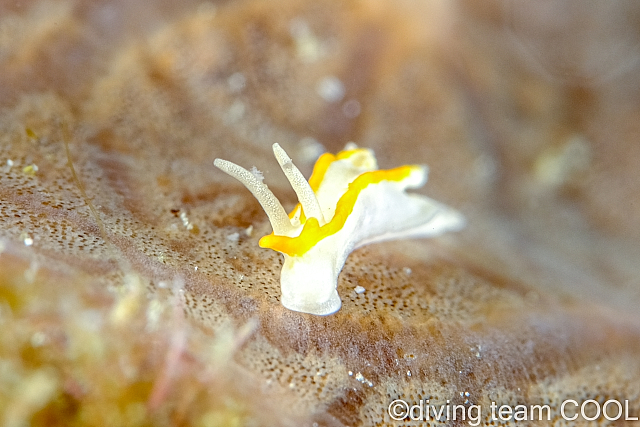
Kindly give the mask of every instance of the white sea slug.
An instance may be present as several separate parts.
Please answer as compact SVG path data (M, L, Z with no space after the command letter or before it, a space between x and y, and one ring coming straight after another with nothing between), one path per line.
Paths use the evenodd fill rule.
M258 200L269 217L274 232L261 238L258 245L281 252L284 256L284 264L281 273L281 302L288 309L318 315L328 315L340 310L341 300L337 292L337 278L350 252L365 244L400 238L429 237L461 229L465 223L464 217L458 212L425 196L406 193L406 189L422 187L427 179L427 166L409 165L387 170L379 170L372 150L357 147L352 143L336 155L326 153L319 158L308 182L279 144L273 144L274 155L297 195L300 202L288 216L282 205L265 184L252 173L233 163L220 159L215 160L214 165L243 183Z

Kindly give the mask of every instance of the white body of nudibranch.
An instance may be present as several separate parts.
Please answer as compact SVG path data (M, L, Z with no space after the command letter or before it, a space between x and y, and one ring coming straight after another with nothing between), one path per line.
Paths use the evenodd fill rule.
M287 309L318 315L333 314L341 308L341 300L337 292L338 276L350 252L365 244L398 238L429 237L461 229L465 224L465 219L459 212L422 195L406 193L406 189L422 187L427 179L427 166L410 165L388 170L377 170L377 163L372 151L350 144L337 155L323 154L316 163L311 178L307 181L278 143L273 148L275 156L297 195L300 202L289 215L266 185L252 173L233 163L220 159L214 161L215 166L242 182L258 200L267 214L274 232L260 239L260 246L281 252L285 258L281 276L281 302Z

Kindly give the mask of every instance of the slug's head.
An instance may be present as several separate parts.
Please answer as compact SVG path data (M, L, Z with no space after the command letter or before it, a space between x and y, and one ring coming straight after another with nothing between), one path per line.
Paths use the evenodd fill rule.
M271 248L284 254L285 261L281 275L282 304L292 310L319 315L332 314L341 308L341 301L336 290L337 277L342 266L337 267L336 248L326 249L326 245L315 245L324 236L318 235L321 226L326 224L326 220L314 191L308 182L279 145L274 143L273 148L275 156L297 195L300 203L291 216L287 215L281 204L259 177L236 164L216 158L214 164L223 171L242 182L258 200L267 214L274 232L260 240L261 246ZM306 225L311 226L313 237L309 239L301 238L303 244L290 244L291 248L280 248L277 244L271 245L269 239L279 242L278 238L298 238Z

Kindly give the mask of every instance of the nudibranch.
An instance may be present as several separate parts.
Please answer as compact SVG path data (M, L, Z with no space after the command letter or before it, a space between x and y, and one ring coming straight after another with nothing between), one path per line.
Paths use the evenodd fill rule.
M359 148L352 143L336 155L325 153L318 159L308 182L283 149L276 143L273 148L276 159L297 195L299 202L288 216L279 201L264 183L259 173L249 171L229 161L216 158L214 165L241 182L257 199L268 216L274 232L261 238L258 245L284 254L284 263L281 273L281 302L287 309L318 315L328 315L340 310L341 300L337 291L338 276L350 252L365 244L400 238L429 237L461 229L465 223L464 217L457 211L422 195L404 192L405 190L420 187L426 183L428 168L421 165L408 165L386 170L378 170L376 159L371 149Z

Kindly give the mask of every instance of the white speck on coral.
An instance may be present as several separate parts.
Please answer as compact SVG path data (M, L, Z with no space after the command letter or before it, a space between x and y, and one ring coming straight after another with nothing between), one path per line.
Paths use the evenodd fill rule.
M326 102L333 103L340 101L344 97L345 93L345 89L344 85L337 77L333 76L326 76L318 82L316 89L317 92Z
M480 345L478 345L477 350L475 354L476 358L480 359L481 357L482 346ZM471 350L473 351L473 347Z
M14 164L13 160L11 159L7 159L6 163L9 168L13 166Z
M412 374L410 370L407 371L407 376L410 377L412 376Z
M194 269L196 271L198 271L198 266L195 266Z
M188 230L192 230L193 228L193 224L192 224L187 216L186 212L182 211L181 211L179 215L184 227Z
M227 83L230 91L234 93L241 92L245 87L246 83L246 79L244 75L240 72L235 72L227 79Z
M592 155L589 141L584 136L578 135L574 135L561 147L547 150L539 157L535 164L535 168L536 178L541 182L552 187L558 187L571 181L577 178L588 169L592 159Z
M26 166L25 166L22 171L26 174L32 176L34 176L39 169L37 165L33 164L30 165Z
M352 371L348 371L348 375L351 376L353 375L353 372Z
M45 344L47 336L42 332L40 331L34 333L31 337L30 342L33 347L39 347Z
M359 371L358 373L356 373L355 379L362 383L367 385L370 387L374 386L373 385L373 383L365 378Z
M300 18L294 18L290 24L290 33L293 38L295 43L297 56L302 61L306 63L311 63L316 61L324 55L326 51L326 46L314 35L306 21Z
M26 236L23 238L23 242L25 246L31 246L34 242L33 238L30 237L30 236Z
M227 240L231 241L232 242L238 242L240 236L238 232L236 232L227 236Z
M406 275L411 275L412 271L412 269L408 267L405 267L403 270Z
M246 228L245 233L248 237L251 237L254 229L253 225L250 225L250 226Z
M240 100L236 100L230 107L226 113L224 119L225 123L229 124L233 124L242 119L245 114L246 108L244 103Z
M251 167L250 171L252 174L258 181L263 182L264 178L264 174L254 166Z
M355 293L360 294L364 293L366 289L364 287L360 286L356 286L354 289Z

